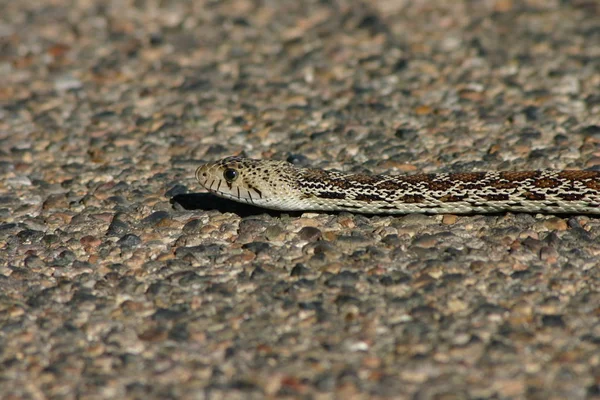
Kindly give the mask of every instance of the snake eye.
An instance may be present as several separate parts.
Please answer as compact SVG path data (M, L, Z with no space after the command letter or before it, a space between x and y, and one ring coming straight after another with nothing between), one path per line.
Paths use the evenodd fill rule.
M226 181L231 182L235 181L239 175L237 170L229 168L224 171L223 175Z

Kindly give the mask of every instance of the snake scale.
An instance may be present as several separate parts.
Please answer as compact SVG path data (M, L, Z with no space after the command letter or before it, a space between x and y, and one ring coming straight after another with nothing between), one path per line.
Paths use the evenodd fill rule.
M358 213L381 214L436 213L469 214L492 213L508 211L532 213L581 214L600 214L600 172L588 170L555 170L451 173L404 175L376 175L352 174L309 168L299 168L285 161L260 160L238 157L229 157L215 162L201 165L196 172L196 178L203 187L217 196L270 209L293 211L348 211Z

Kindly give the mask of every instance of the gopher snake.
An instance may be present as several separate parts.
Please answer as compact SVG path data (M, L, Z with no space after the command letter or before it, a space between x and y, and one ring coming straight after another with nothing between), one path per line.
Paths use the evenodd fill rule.
M600 214L600 172L587 170L492 172L423 174L400 176L351 174L308 168L298 168L287 162L228 157L219 161L202 165L196 170L196 177L200 184L217 196L276 210L314 210L385 214L432 213L476 214L508 211L581 214Z

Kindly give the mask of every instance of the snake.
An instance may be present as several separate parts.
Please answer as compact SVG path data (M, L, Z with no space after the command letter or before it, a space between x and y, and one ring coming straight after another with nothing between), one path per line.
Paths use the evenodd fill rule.
M474 214L512 212L568 214L600 214L600 171L588 170L551 170L503 171L394 175L379 175L355 174L312 168L302 168L285 161L254 159L234 156L203 164L197 168L195 176L200 185L216 196L269 209L284 211L344 211L367 214Z

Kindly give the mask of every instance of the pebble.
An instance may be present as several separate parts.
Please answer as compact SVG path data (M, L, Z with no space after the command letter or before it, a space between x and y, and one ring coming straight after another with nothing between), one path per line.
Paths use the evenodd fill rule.
M121 221L114 219L110 224L106 232L107 237L108 236L119 236L126 232L130 230L130 228L128 224L122 221Z
M54 88L58 91L63 91L80 89L84 85L81 81L71 76L64 76L55 80Z
M165 211L155 211L153 213L141 220L141 223L148 226L156 226L162 223L167 219L171 218L170 217L169 213Z
M16 187L31 186L32 184L31 180L26 176L19 175L21 176L16 176L11 178L7 178L4 182L7 186L12 187Z
M456 223L458 219L459 218L455 215L445 214L442 219L442 223L446 225L452 225Z
M311 270L302 264L299 263L294 266L290 272L290 276L304 276L309 275L311 274Z
M241 247L248 250L257 255L263 252L264 252L268 251L271 247L272 246L268 243L264 242L253 242L242 245L244 246Z
M139 245L143 242L142 241L139 236L138 236L134 234L127 234L123 236L116 243L123 247L134 247Z
M312 227L308 226L310 227L304 227L298 232L298 236L301 240L305 240L311 242L318 240L322 237L322 232L318 228Z
M551 218L544 220L544 227L549 230L560 231L565 231L568 227L567 223L564 218L552 217Z

